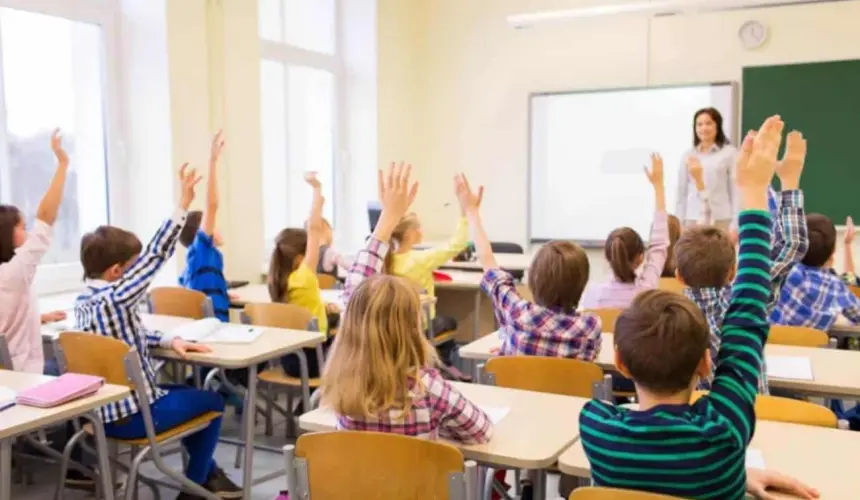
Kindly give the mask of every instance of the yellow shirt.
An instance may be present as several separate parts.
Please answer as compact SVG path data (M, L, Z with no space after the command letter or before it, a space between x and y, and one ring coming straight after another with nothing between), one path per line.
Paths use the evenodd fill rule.
M315 273L303 264L289 275L287 285L287 303L294 304L304 308L311 312L317 320L320 332L327 333L328 329L326 310L325 305L321 296L318 279Z
M459 221L454 233L449 242L445 245L425 250L415 250L403 253L395 253L392 262L392 274L408 278L419 284L428 296L435 297L435 287L432 273L466 248L468 241L468 225L466 217L462 217ZM431 317L435 317L435 306L431 310Z

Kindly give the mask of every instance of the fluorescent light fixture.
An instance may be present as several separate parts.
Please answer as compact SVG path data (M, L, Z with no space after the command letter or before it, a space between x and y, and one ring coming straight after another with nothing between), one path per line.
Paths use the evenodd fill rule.
M572 9L511 15L507 17L508 24L515 28L523 28L542 23L566 21L602 17L634 15L662 16L684 14L696 12L706 12L773 7L809 3L816 3L829 0L656 0L651 2L646 2L602 5Z

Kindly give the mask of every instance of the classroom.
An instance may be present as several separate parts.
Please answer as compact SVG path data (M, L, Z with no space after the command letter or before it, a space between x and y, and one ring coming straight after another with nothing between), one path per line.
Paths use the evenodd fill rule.
M343 498L489 500L853 499L860 487L849 452L860 444L860 253L852 217L860 217L854 144L860 110L860 0L0 0L0 500L316 499Z

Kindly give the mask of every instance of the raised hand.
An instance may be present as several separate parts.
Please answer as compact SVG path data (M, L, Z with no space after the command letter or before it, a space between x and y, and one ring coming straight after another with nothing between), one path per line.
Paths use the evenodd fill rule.
M744 162L738 161L736 175L738 187L742 190L747 189L761 190L766 193L766 189L770 184L776 169L778 151L782 140L782 134L784 123L779 116L775 115L767 119L752 139L749 134L745 140L739 157L749 158Z
M221 154L225 145L225 141L223 139L223 133L220 129L212 139L210 147L210 165L215 165L218 163Z
M650 170L646 167L644 170L649 182L656 187L662 187L664 184L664 167L663 160L659 153L652 153L651 158L651 166Z
M317 177L317 173L312 171L304 173L304 178L305 182L309 184L312 188L317 189L321 189L321 183Z
M62 146L62 137L60 129L56 128L52 133L51 138L51 148L58 162L58 166L65 167L69 165L69 158L67 153Z
M195 188L202 178L194 168L188 169L188 163L184 163L179 170L180 198L180 207L185 210L188 210L195 197Z
M466 215L476 213L479 209L482 201L484 190L484 186L479 186L477 192L473 192L467 179L464 173L454 176L454 183L455 191L462 213Z
M383 208L383 212L387 212L391 215L399 218L405 215L409 208L416 198L419 186L417 182L411 183L410 179L412 166L402 162L398 165L392 162L385 174L380 170L378 174L378 178L380 198Z
M807 143L801 132L793 131L786 136L786 146L783 158L776 166L776 172L780 179L782 190L788 190L798 189L801 175L804 167L807 151Z
M844 239L844 243L847 245L852 245L855 238L855 228L852 217L848 216L845 223L846 227Z
M697 191L702 191L705 189L704 178L704 170L700 160L695 156L691 156L687 159L686 166L689 174L696 186Z

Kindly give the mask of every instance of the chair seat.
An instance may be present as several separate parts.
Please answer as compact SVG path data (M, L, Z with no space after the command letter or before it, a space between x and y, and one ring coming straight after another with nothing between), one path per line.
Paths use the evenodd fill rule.
M276 385L294 387L302 387L302 379L299 377L293 377L286 374L284 372L281 368L273 368L264 371L258 375L258 380L268 383ZM321 383L320 378L311 378L309 381L309 388L315 388L319 387Z
M457 334L457 330L448 330L435 335L431 342L435 345L438 345L449 341L455 338Z
M214 420L222 416L222 412L207 412L184 423L156 435L156 442L161 443L185 432L190 430L204 427ZM146 446L150 443L146 437L134 439L121 439L108 436L108 439L125 445L134 446ZM89 434L93 434L92 424L86 424L84 428Z

